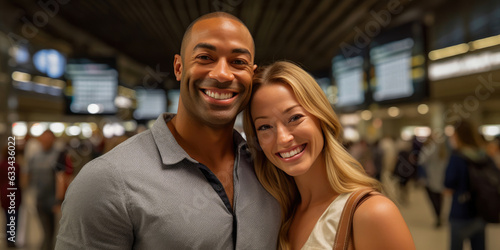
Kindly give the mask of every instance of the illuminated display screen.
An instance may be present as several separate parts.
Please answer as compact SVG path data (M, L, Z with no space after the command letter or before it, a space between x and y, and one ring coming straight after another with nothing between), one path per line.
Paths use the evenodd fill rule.
M336 106L341 107L351 106L363 104L365 101L365 91L363 85L364 77L363 60L363 56L358 56L350 58L345 58L341 56L336 56L333 60L332 66L333 74L337 87L338 95Z
M118 73L112 64L98 62L86 59L80 59L78 60L72 60L68 63L66 73L71 82L72 96L70 103L70 109L71 113L82 114L116 114L117 108L114 101L117 94L118 82Z
M370 87L371 99L377 103L387 104L401 102L420 101L428 95L425 64L426 58L424 48L423 29L421 24L417 23L408 23L408 24L386 31L372 41L370 45L369 57L370 67Z
M169 90L168 93L168 103L167 112L172 113L177 113L179 100L180 90Z
M64 73L64 69L66 62L65 57L59 52L55 50L51 49L43 49L35 53L33 57L33 62L37 70L43 73L52 78L57 78L61 77Z
M375 69L375 72L377 84L373 94L373 99L376 101L381 101L412 96L414 92L412 81L411 72L411 67L412 49L414 44L413 39L407 38L402 40L396 41L380 46L373 48L370 53L370 57Z
M165 91L160 89L136 89L137 107L133 114L134 118L138 120L153 119L157 118L162 113L166 112L167 103L167 99Z
M440 60L429 65L429 79L434 81L444 79L468 75L476 73L486 72L491 70L495 70L500 68L500 51L485 51L483 52L463 55L449 59Z

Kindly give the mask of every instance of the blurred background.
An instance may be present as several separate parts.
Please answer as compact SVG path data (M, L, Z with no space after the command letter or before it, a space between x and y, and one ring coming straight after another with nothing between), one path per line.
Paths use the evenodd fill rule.
M344 144L356 158L363 163L368 173L381 180L389 194L398 204L412 232L418 249L449 249L449 233L447 219L451 198L445 195L439 220L426 191L433 174L418 162L403 176L396 174L401 152L406 151L424 158L440 146L422 152L424 145L443 145L443 150L448 151L452 148L447 138L454 133L451 124L464 120L474 120L487 152L495 159L499 159L500 111L500 0L423 0L419 1L401 0L380 1L374 0L335 1L331 0L197 0L176 1L146 0L89 0L85 1L55 0L0 0L0 140L5 147L9 136L15 136L19 183L23 195L18 218L17 247L23 249L38 249L45 236L42 223L35 207L34 186L30 184L29 160L44 144L40 136L47 130L55 135L54 147L65 153L63 162L69 182L87 162L111 149L127 138L148 128L162 112L176 112L179 92L173 73L173 57L179 51L184 30L197 17L213 11L226 11L238 17L247 25L255 40L257 65L264 65L280 59L295 61L312 74L323 89L344 127ZM500 249L500 226L490 223L487 227L487 249ZM0 250L7 247L5 231L0 231ZM234 127L241 131L241 119ZM442 171L435 176L442 179Z

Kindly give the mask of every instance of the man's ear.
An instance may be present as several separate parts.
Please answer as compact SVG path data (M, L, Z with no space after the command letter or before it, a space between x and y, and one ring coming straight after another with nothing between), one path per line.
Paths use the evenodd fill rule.
M253 72L255 73L256 70L258 66L259 65L255 64L253 66Z
M181 80L182 70L183 70L182 59L180 55L178 54L176 54L174 58L174 64L173 62L174 69L174 73L176 77L176 80L179 81Z

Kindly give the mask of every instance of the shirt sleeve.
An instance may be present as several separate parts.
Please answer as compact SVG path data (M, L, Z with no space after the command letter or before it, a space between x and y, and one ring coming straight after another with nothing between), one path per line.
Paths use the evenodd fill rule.
M60 221L60 226L55 249L59 250L74 249L131 249L134 241L133 228L127 206L127 199L124 192L125 188L124 182L120 175L119 170L113 165L102 159L97 159L85 165L70 186L67 192L62 207L62 217Z

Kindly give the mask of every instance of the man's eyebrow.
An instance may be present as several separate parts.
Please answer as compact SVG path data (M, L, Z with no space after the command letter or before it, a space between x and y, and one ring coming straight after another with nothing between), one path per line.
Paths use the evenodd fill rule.
M214 51L216 51L216 47L214 45L207 43L200 43L196 45L193 49L194 52L196 49L205 48L203 49L208 49Z
M233 49L232 52L232 53L243 54L249 54L247 55L252 56L249 50L242 48L235 48L237 49Z
M198 43L193 49L194 52L197 49L206 49L214 51L217 51L217 49L214 45L207 43ZM250 57L251 55L251 54L249 50L244 48L238 48L234 49L230 52L237 54L248 54Z

